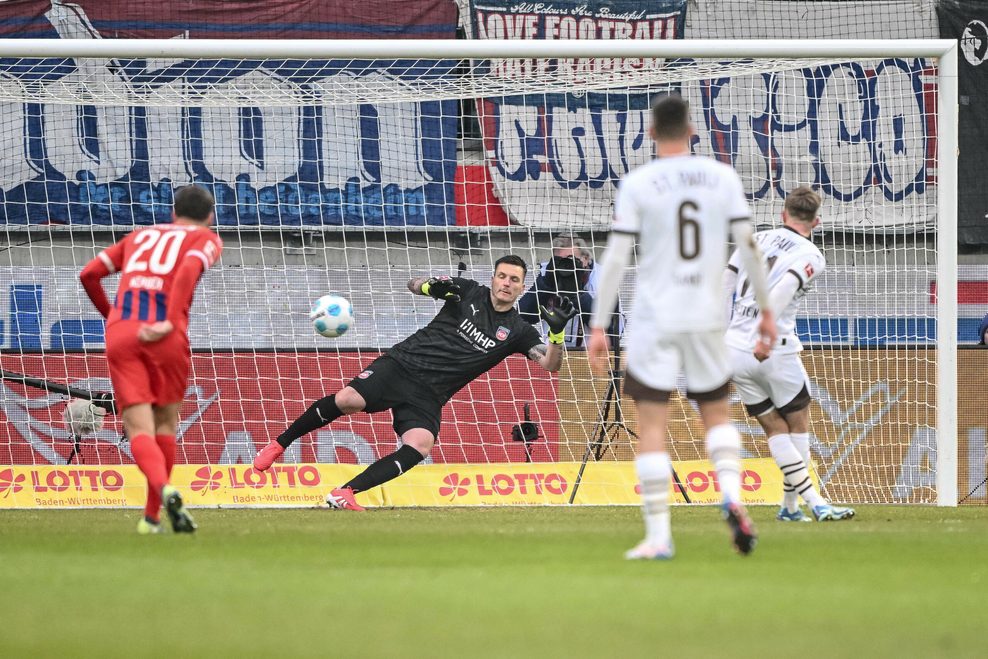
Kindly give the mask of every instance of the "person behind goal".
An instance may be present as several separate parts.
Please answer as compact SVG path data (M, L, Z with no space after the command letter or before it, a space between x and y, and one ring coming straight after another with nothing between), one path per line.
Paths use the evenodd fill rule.
M641 487L646 534L644 540L624 555L629 559L668 559L674 555L669 508L672 467L666 445L668 402L681 370L685 374L688 396L697 402L706 433L706 450L715 468L722 496L722 511L731 531L734 548L743 555L753 551L757 533L741 501L740 434L729 419L728 395L731 375L724 339L725 321L720 285L730 234L738 241L740 257L749 265L753 294L764 303L767 299L764 269L754 242L749 208L738 174L730 167L707 157L690 155L692 130L688 105L678 94L661 97L653 106L650 132L659 158L626 174L619 186L612 229L606 249L588 348L592 366L599 372L607 372L608 346L604 331L616 303L618 289L638 236L637 291L626 336L627 362L624 391L635 400L639 421L639 453L635 464ZM775 323L768 310L757 318L757 327L767 349L775 339Z
M418 277L407 282L410 292L433 297L445 303L432 321L376 359L339 392L316 401L282 433L259 451L252 466L265 472L294 440L347 414L392 410L394 429L402 444L398 450L381 458L345 484L332 490L325 500L333 508L362 511L354 496L402 475L427 458L438 437L443 406L457 391L513 354L522 353L551 373L560 370L566 327L578 311L567 298L558 298L552 311L542 308L542 317L548 327L549 345L543 343L537 330L522 319L514 305L524 289L527 266L518 256L508 255L496 260L490 287L459 277Z
M214 218L214 199L206 189L190 185L176 190L171 223L136 230L98 254L79 274L85 292L106 321L106 357L114 393L135 462L148 480L148 490L144 515L137 526L140 534L161 533L159 517L163 501L174 532L194 532L197 526L185 508L179 491L168 483L175 459L178 411L184 396L192 360L187 333L192 296L201 275L220 258L223 242L209 227ZM114 303L111 307L100 280L116 272L122 273Z
M812 521L799 508L799 497L806 501L816 521L851 519L856 512L851 508L832 506L819 494L810 478L809 419L810 398L807 373L800 358L802 346L795 332L795 318L802 298L810 292L812 283L826 268L825 258L811 240L813 229L819 225L820 195L807 186L800 186L788 194L782 215L783 227L756 233L755 238L768 267L769 307L778 320L779 336L770 354L757 342L756 325L760 307L753 296L745 265L737 252L732 256L724 273L723 287L730 309L726 339L734 372L734 384L749 415L755 417L767 436L769 450L784 476L784 500L776 519L783 521Z

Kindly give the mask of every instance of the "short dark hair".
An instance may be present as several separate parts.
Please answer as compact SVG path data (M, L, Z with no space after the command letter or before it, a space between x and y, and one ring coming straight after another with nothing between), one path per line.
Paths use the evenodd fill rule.
M809 186L805 185L796 188L787 195L784 205L786 211L791 218L805 222L811 222L816 219L822 200L820 194L815 191Z
M494 272L496 272L499 265L504 264L521 267L527 276L527 264L523 259L515 255L505 255L497 260L494 264Z
M174 196L174 212L177 217L185 218L200 222L205 222L213 211L215 204L212 194L204 188L194 185L188 185L178 189Z
M679 94L669 94L658 97L652 105L652 129L657 140L678 140L689 136L689 105Z

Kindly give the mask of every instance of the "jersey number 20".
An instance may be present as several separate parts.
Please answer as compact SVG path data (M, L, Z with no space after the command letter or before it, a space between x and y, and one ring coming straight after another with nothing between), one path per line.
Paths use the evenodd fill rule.
M157 275L169 274L175 266L183 241L188 232L182 231L169 231L163 232L153 229L148 229L139 233L134 239L134 243L137 248L128 261L123 272L150 272Z

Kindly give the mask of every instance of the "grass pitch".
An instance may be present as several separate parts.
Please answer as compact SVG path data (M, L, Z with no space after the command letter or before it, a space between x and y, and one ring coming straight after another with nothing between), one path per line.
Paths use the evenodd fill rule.
M196 536L136 536L137 511L0 512L0 657L155 656L486 657L983 657L988 609L988 508L866 507L851 522L800 524L774 522L774 507L752 510L761 538L753 556L742 558L731 552L726 527L713 507L676 507L672 516L678 556L671 562L625 562L621 554L640 539L641 522L636 508L539 508L378 510L363 514L314 510L198 510Z

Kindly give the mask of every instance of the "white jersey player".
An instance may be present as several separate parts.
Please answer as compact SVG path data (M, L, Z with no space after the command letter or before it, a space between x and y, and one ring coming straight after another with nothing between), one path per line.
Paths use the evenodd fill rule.
M760 232L755 237L768 269L769 303L771 311L777 316L779 336L770 356L758 343L756 321L761 307L752 292L747 269L738 251L731 258L723 277L724 294L731 306L730 321L726 336L736 387L749 414L757 419L765 431L770 451L784 476L784 502L776 518L783 521L811 521L799 508L798 497L803 497L818 521L848 519L854 515L853 509L831 506L817 491L809 475L809 441L808 426L810 398L807 374L799 356L802 346L795 331L796 317L800 302L826 267L824 256L810 239L813 230L820 222L817 212L821 202L820 196L809 187L803 186L792 191L786 198L782 228Z
M625 555L630 559L668 559L674 554L668 509L672 469L665 442L669 398L681 371L685 374L688 396L697 401L706 430L706 450L716 469L723 500L722 510L732 532L734 546L742 555L752 551L757 536L740 499L740 435L729 419L727 400L730 372L723 335L725 323L720 284L730 233L737 241L751 277L753 293L760 302L768 301L764 269L753 241L750 213L740 180L733 169L710 158L690 156L691 125L688 104L676 94L660 98L653 107L651 133L659 158L633 171L622 180L615 204L615 218L603 261L588 350L592 365L600 372L607 372L608 345L604 332L613 311L620 282L638 236L637 292L627 331L627 371L624 391L635 400L639 419L639 454L635 465L641 484L646 532L645 539ZM775 325L770 312L757 321L767 351L775 338Z

